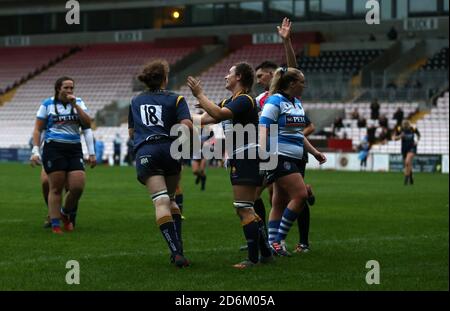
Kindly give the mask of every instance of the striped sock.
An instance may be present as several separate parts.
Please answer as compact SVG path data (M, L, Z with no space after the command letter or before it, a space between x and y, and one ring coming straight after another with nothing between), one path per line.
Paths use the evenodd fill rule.
M278 230L278 234L276 240L278 242L286 239L286 237L292 225L297 218L298 214L288 208L286 208L283 213L282 219Z
M269 244L272 244L276 240L278 233L278 229L280 225L281 220L273 220L268 222L268 240Z
M52 218L51 220L51 224L52 228L59 227L60 227L60 219L56 218Z

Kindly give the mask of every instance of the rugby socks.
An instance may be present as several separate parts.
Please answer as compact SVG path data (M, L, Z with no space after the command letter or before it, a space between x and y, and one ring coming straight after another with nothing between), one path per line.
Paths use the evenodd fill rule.
M278 229L278 234L276 240L278 242L285 240L288 233L294 222L297 218L298 214L288 208L285 208L280 225Z
M203 191L205 190L206 180L207 179L206 175L201 175L200 182L201 180L201 190Z
M182 221L181 214L177 213L172 213L172 216L174 223L175 226L177 239L179 243L179 249L181 254L183 254L183 250L182 233Z
M72 211L70 212L69 217L70 220L74 227L75 227L77 213L78 207L78 203L77 203Z
M304 207L298 216L297 220L299 235L299 240L300 244L303 244L309 246L309 236L310 216L310 210L309 205L305 203Z
M60 219L58 218L52 218L51 221L51 227L54 228L59 227L60 229Z
M254 204L254 209L256 213L261 219L263 222L263 224L266 228L266 212L263 200L260 198L256 200Z
M270 247L268 243L268 239L266 229L264 222L260 219L258 222L258 237L259 249L262 257L270 257L272 254Z
M180 193L175 195L175 201L177 204L182 214L183 210L183 202L184 198L182 193Z
M276 241L276 240L278 233L278 229L280 225L281 221L279 220L273 220L268 222L268 240L269 244L271 244Z
M409 181L412 186L414 184L413 177L413 173L411 172L409 176Z
M168 245L169 249L173 255L181 253L180 252L179 245L179 241L177 240L177 236L173 218L171 217L173 216L165 216L157 220L157 223L163 236L166 241Z
M256 263L258 262L259 253L258 248L259 229L259 225L256 218L248 223L242 223L243 227L244 234L247 242L248 250L248 258L251 262Z
M409 175L405 175L404 178L404 185L407 185L409 181Z

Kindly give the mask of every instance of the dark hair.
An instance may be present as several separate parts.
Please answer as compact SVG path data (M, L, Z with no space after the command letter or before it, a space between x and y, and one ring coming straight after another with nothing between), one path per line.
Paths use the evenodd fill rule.
M138 80L142 82L152 91L160 90L167 77L169 72L169 65L167 61L162 59L156 59L146 64L142 71L138 76Z
M281 91L285 91L289 86L290 83L299 79L302 73L299 69L295 68L287 67L284 67L277 69L274 74L274 76L271 83L269 92L271 96L272 95Z
M55 102L58 98L59 92L61 88L64 81L72 81L74 84L74 80L71 78L67 76L63 76L63 77L58 78L55 83L54 88L55 93L54 100Z
M255 68L255 72L259 70L260 69L270 69L274 71L279 67L278 65L271 61L264 61Z
M247 92L251 91L252 88L254 83L255 73L251 65L245 62L241 62L234 65L235 67L235 75L239 75L240 77L240 81L241 85L245 88Z
M67 76L63 76L63 77L58 78L55 83L54 88L55 93L53 103L54 101L55 112L58 116L59 114L57 107L56 102L58 99L59 92L61 88L64 81L71 81L74 83L75 83L73 79ZM73 106L71 109L71 114L73 114Z

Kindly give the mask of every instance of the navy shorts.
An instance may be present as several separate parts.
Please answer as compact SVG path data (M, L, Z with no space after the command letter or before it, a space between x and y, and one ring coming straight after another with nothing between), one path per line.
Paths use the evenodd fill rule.
M71 171L80 170L84 171L84 163L82 150L81 143L71 144L73 143L63 143L51 141L45 143L43 149L42 158L42 162L44 169L47 174L57 171L64 171L68 172Z
M277 167L273 170L268 171L266 175L267 181L269 184L275 181L280 178L294 173L298 173L304 176L305 168L307 163L299 159L294 158L278 155L278 162Z
M260 173L259 166L259 161L252 159L253 160L247 159L229 159L230 173L230 180L232 185L239 185L258 186L256 187L262 186L263 182L263 177Z
M140 146L136 153L136 164L137 178L144 186L146 181L150 176L155 176L159 175L164 176L171 176L179 174L181 171L181 164L180 160L173 159L170 153L170 147L172 143L171 141L166 141L162 142L156 142L144 144Z
M405 160L407 156L408 153L411 152L415 154L417 153L417 147L415 146L411 146L413 147L406 148L402 148L402 154L403 160Z

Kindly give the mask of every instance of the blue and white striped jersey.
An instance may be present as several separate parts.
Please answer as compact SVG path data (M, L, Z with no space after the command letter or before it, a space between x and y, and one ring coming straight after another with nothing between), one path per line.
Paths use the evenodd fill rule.
M302 159L304 151L304 140L303 129L308 126L310 122L305 114L305 112L299 99L295 98L293 103L287 97L278 93L269 97L265 103L260 118L260 124L269 128L271 124L278 124L278 139L277 150L269 152L297 159ZM274 141L275 137L270 137L270 141Z
M46 121L45 136L44 138L46 142L53 141L65 143L80 143L80 128L81 124L75 108L69 103L65 105L60 101L56 101L56 108L55 105L54 97L50 97L43 101L37 113L37 118ZM84 102L81 98L76 98L77 103L84 112L88 113L88 110Z

